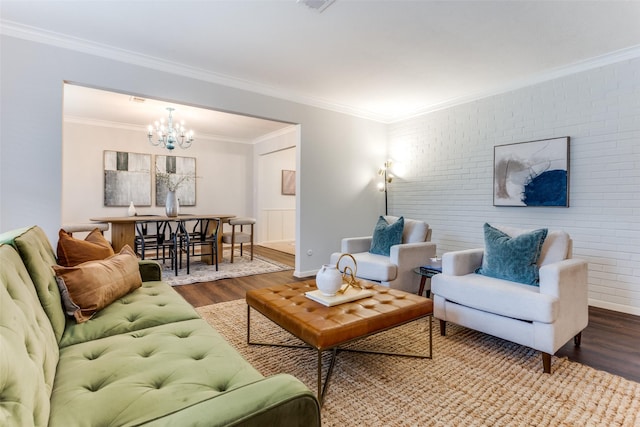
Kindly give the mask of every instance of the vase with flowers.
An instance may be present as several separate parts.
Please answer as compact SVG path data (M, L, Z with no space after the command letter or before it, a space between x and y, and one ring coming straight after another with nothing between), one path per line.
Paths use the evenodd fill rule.
M194 181L196 178L195 174L178 174L156 171L156 185L165 187L167 191L167 195L165 205L165 209L167 217L175 217L179 215L179 201L177 197L177 191L180 186L188 182Z

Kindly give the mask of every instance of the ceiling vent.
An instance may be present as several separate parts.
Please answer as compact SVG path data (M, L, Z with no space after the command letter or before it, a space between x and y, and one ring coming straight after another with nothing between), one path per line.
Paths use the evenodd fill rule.
M315 10L319 12L320 13L322 12L334 2L336 0L297 0L298 2L303 4L310 8Z
M130 96L129 100L132 102L139 103L143 103L147 100L144 98L134 96Z

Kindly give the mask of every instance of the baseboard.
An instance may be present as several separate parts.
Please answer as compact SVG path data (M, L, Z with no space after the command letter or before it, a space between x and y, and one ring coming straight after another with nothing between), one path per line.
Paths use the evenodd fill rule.
M293 276L297 278L302 278L315 277L316 273L317 275L318 270L314 270L302 272L295 270L294 269Z
M591 306L629 314L636 315L640 316L640 308L630 306L621 304L614 303L593 299L589 299L588 304Z

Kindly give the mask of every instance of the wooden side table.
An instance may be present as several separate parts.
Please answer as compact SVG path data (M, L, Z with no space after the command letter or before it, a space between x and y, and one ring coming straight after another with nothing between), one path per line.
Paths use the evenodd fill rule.
M439 274L443 271L441 267L422 266L414 269L415 273L421 276L420 286L419 288L418 295L422 296L425 289L426 281L427 277L429 280L429 286L426 290L426 297L430 298L431 279L434 275Z

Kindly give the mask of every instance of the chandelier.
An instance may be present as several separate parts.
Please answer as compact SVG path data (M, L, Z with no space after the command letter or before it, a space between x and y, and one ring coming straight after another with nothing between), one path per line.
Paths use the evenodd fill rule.
M185 130L183 121L174 125L173 121L172 112L176 109L168 107L169 115L167 124L165 125L164 119L160 119L160 121L156 121L154 125L148 125L148 139L152 146L161 146L169 150L173 150L177 145L184 149L189 148L194 140L193 136L194 134L192 130L188 131ZM154 134L158 138L154 141Z

